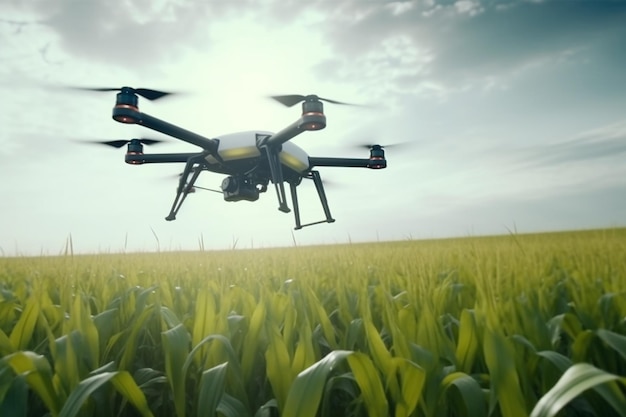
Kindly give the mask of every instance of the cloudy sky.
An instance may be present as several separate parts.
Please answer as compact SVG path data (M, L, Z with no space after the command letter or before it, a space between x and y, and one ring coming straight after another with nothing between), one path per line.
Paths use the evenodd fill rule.
M154 0L114 2L102 0L4 0L0 6L0 180L0 255L58 254L71 236L75 252L105 252L198 249L201 240L205 248L256 247L475 235L626 226L626 2L614 0L426 0L404 1L360 0L346 1ZM140 127L117 124L110 117L116 94L76 91L66 86L122 87L126 85L176 91L182 93L156 102L140 101L142 111L209 137L245 130L279 131L299 117L298 107L288 109L266 98L273 94L309 94L372 105L366 108L326 105L327 129L298 136L293 141L313 156L368 157L358 143L405 143L404 147L387 149L388 170L320 168L335 222L293 232L293 215L278 212L275 192L263 193L259 202L226 203L219 194L201 191L189 197L175 222L165 222L182 165L124 165L124 151L78 142L162 135ZM299 188L304 221L320 220L323 214L311 182ZM195 152L194 146L176 140L146 148L146 152ZM197 185L218 188L223 176L203 172Z

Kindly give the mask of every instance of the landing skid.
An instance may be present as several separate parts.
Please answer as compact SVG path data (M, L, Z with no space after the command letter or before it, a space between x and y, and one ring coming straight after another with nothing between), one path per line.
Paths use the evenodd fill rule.
M299 208L297 192L297 185L290 183L290 187L293 205L295 221L296 225L294 230L299 230L305 227L325 223L331 223L335 222L331 215L327 199L325 193L321 177L318 171L313 170L309 172L305 178L312 179L315 185L326 218L327 219L305 224L301 224L300 212Z

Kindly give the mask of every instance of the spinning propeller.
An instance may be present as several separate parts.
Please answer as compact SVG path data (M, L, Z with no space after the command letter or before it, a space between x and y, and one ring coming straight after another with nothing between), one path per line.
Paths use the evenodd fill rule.
M358 106L357 104L347 103L325 98L319 97L315 95L306 95L308 96L300 95L279 95L277 96L269 96L273 99L286 106L287 107L291 107L301 102L306 101L315 101L319 100L334 104L345 105Z
M128 93L135 94L139 95L149 100L156 100L165 96L175 94L172 92L168 92L151 89L141 88L137 88L137 89L129 87L115 88L111 88L105 87L101 88L97 87L96 88L84 87L72 87L72 88L80 90L100 92L123 91Z
M359 148L364 149L372 149L377 147L386 149L388 148L392 148L405 147L410 145L410 143L408 142L402 142L398 143L394 143L385 145L376 144L364 143L357 144L353 146Z
M113 147L117 148L121 148L126 145L133 141L137 141L142 144L149 145L166 142L162 140L151 139L147 138L139 138L130 140L125 139L104 141L81 141L82 143L97 144L107 145Z

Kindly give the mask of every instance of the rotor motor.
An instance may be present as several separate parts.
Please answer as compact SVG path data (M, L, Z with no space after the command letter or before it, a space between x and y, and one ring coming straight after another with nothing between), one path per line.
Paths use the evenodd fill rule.
M302 104L302 114L301 121L299 128L304 130L311 131L320 130L326 127L326 118L323 111L323 103L319 101L316 96L310 96Z
M380 145L373 145L370 149L370 163L367 168L376 169L382 169L386 168L387 164L383 147Z
M134 90L128 87L123 87L120 92L116 96L116 104L113 110L113 119L121 123L128 124L134 124L138 122L132 114L138 111L138 98Z
M134 156L139 155L143 155L143 145L139 139L133 139L128 142L127 149L126 157L134 155ZM125 162L132 165L139 165L144 163L144 161L136 159L125 158Z

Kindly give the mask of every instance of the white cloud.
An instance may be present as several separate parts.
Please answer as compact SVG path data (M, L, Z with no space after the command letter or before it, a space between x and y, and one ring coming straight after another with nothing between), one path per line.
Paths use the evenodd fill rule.
M471 0L459 0L454 3L455 8L459 14L466 14L470 16L474 16L480 13L484 10L479 1Z
M414 8L416 4L415 1L406 0L408 1L394 1L390 3L385 4L385 7L391 10L391 13L395 16L400 15Z
M170 1L123 2L111 9L112 3L97 2L72 9L71 1L16 3L0 22L1 94L6 98L0 118L0 170L4 178L19 179L0 183L2 212L0 246L7 253L17 246L24 251L57 250L72 232L77 250L120 249L128 232L131 249L154 249L154 228L164 247L195 249L201 232L209 248L231 247L234 238L257 245L292 245L293 217L276 211L275 193L268 192L256 203L227 203L211 192L192 195L175 223L162 220L174 197L175 180L164 178L180 171L180 165L130 167L123 163L123 150L74 145L70 139L117 139L153 135L153 131L112 122L111 113L115 93L98 94L57 89L59 85L144 87L187 92L155 103L141 100L141 110L209 137L249 129L277 131L300 116L297 108L286 109L264 97L269 94L316 94L344 101L383 105L372 109L326 105L327 129L297 137L294 141L312 155L367 157L367 150L356 151L347 145L359 142L414 142L414 147L387 150L388 170L320 169L323 178L345 185L326 190L336 223L296 232L298 243L342 242L352 238L403 238L407 233L464 234L474 224L478 233L500 227L488 224L509 218L507 209L529 221L527 228L546 226L542 214L566 224L597 224L596 206L584 203L590 196L607 201L601 212L607 219L624 221L623 196L607 194L622 187L623 165L614 163L623 153L618 141L623 133L624 88L619 41L624 30L618 6L613 16L587 3L564 8L558 4L530 4L511 0L503 10L488 2L449 2L339 2L331 9L327 1L311 2L305 10L299 2L226 2L190 3ZM313 188L302 188L302 211L314 221L323 215ZM566 162L527 163L546 149L556 150ZM189 151L192 146L174 140L150 152ZM559 195L582 208L554 217L552 210L563 210ZM222 176L206 173L199 180L207 187L218 187ZM25 228L37 231L24 237ZM438 10L424 18L425 10Z

